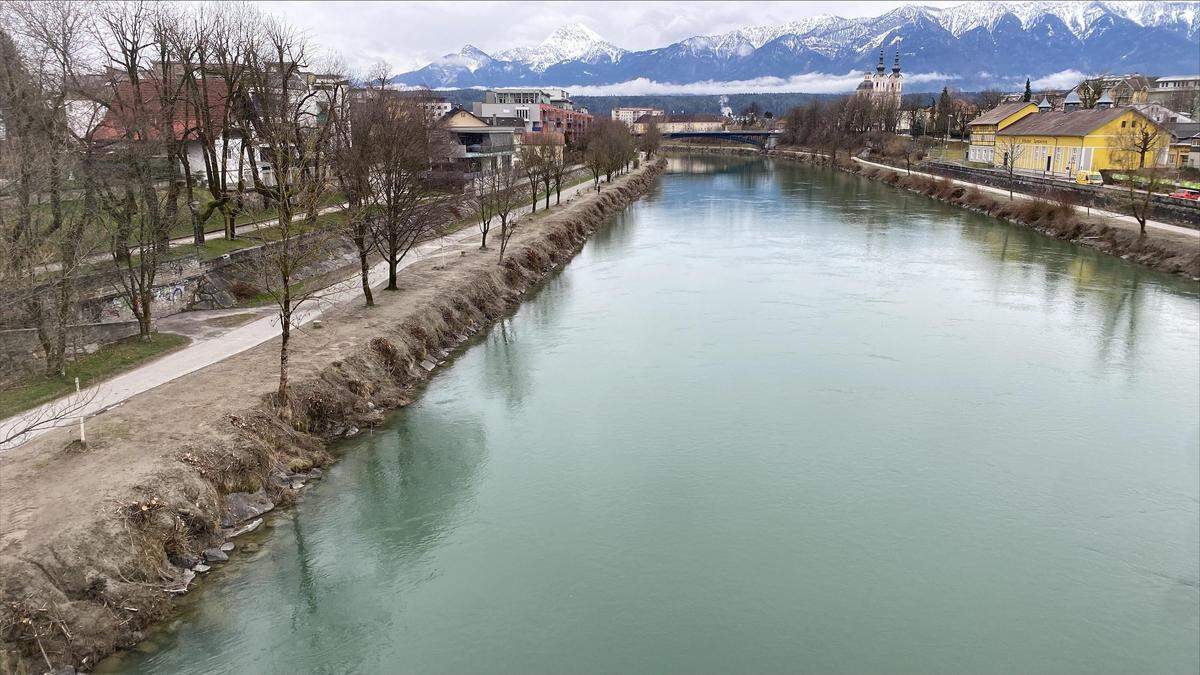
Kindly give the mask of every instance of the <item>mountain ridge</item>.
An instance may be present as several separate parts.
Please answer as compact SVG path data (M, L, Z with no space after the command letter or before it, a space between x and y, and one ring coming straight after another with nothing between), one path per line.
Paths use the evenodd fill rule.
M439 88L506 86L582 86L615 85L643 78L653 82L675 84L785 78L808 74L848 75L873 69L882 47L889 67L898 50L905 73L931 75L913 83L930 91L948 83L961 88L1010 85L1027 77L1036 79L1066 72L1197 72L1200 65L1200 2L1167 2L1094 0L1087 2L975 2L943 8L907 4L874 17L847 18L825 14L778 24L745 26L726 33L694 36L658 48L634 51L622 49L579 22L560 27L537 46L511 48L491 55L470 45L392 80L403 85Z

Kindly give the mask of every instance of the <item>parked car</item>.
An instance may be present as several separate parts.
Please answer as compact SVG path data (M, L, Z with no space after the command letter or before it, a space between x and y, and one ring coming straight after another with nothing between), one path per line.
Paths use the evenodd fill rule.
M1082 170L1076 173L1075 181L1077 184L1090 185L1103 185L1103 178L1099 171L1086 170Z
M1169 195L1172 198L1184 199L1196 201L1200 201L1200 190L1184 189L1179 189Z

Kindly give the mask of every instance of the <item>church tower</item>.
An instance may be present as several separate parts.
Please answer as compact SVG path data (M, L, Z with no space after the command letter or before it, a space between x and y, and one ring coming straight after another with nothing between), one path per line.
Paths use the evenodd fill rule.
M891 75L889 76L888 95L895 99L898 105L902 94L902 79L900 62L898 48L895 54Z
M881 48L875 71L866 73L863 80L856 89L857 95L870 95L875 102L882 102L891 98L899 106L902 92L902 77L898 49L895 53L891 74L885 74L885 61L884 50Z

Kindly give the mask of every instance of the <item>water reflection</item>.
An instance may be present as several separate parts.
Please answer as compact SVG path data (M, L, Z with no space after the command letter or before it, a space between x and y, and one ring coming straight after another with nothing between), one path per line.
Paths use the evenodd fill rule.
M532 375L529 368L529 352L518 345L518 332L513 326L513 317L504 317L488 333L484 345L486 356L486 365L483 371L484 380L488 391L499 392L510 409L519 408L532 388Z
M836 172L742 158L674 159L660 189L601 228L576 260L433 378L419 400L372 435L351 443L341 464L304 499L294 519L279 517L262 559L197 592L195 609L164 651L133 665L162 672L575 672L704 672L708 671L923 672L1049 671L1196 672L1200 667L1196 570L1200 568L1200 428L1200 287L872 181ZM800 631L805 640L781 639L781 626Z

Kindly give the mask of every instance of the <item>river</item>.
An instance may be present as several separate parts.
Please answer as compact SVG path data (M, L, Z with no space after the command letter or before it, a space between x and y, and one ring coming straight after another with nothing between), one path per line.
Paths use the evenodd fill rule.
M1197 672L1200 658L1200 286L859 177L753 158L682 158L648 196L617 216L514 314L462 349L413 404L374 432L344 444L345 456L293 511L274 516L257 552L211 573L186 600L182 618L106 669L171 673L434 672Z

